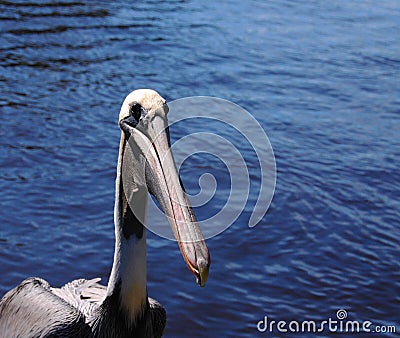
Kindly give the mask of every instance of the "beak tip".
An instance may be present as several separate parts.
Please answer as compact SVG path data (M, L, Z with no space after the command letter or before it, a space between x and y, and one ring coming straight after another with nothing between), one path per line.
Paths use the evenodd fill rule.
M197 283L202 287L204 287L208 277L209 269L209 262L207 262L204 258L200 258L197 260L198 274L197 279Z

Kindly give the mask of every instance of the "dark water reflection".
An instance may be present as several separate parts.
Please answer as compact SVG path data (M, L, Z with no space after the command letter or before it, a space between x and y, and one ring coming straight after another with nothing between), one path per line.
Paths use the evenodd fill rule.
M269 211L261 223L251 230L247 226L251 203L234 225L221 235L208 241L212 256L212 268L206 289L198 288L183 263L175 243L149 235L148 264L149 293L168 308L167 337L257 336L256 323L266 315L276 320L324 320L335 317L337 309L346 309L351 320L370 320L376 325L399 325L399 237L400 143L399 112L400 46L398 39L400 7L397 1L370 2L231 1L225 0L217 3L188 1L90 2L68 1L0 1L0 94L0 201L0 291L1 295L29 275L42 276L56 286L75 278L100 276L106 281L111 267L114 237L112 220L115 168L119 137L116 120L122 98L133 88L153 87L169 100L186 96L209 95L225 98L243 106L257 118L268 133L276 155L278 174L276 193ZM198 179L205 169L194 160L182 172L184 181L196 192ZM200 218L213 212L225 197L198 211Z

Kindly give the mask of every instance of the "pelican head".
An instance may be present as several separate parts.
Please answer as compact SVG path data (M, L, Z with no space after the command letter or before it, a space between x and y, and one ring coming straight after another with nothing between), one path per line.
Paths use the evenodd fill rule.
M119 117L119 125L122 131L120 151L132 154L129 163L134 162L135 169L130 165L122 175L125 185L131 185L130 191L136 192L141 187L145 187L149 193L155 197L168 220L178 243L183 257L189 269L195 276L199 285L203 287L207 279L210 263L210 256L202 234L188 198L185 192L178 174L170 148L170 144L167 115L169 110L166 100L159 95L156 91L148 89L140 89L132 92L127 96L122 105ZM130 203L133 213L144 223L138 216L143 208L139 206L138 214L135 210L135 203ZM127 192L128 204L131 193Z

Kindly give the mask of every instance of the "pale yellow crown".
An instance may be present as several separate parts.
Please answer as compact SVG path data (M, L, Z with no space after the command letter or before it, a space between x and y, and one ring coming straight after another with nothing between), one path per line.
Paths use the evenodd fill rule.
M151 89L139 89L131 92L125 99L122 105L119 116L119 121L129 116L129 113L131 105L136 102L142 106L144 110L149 112L161 107L166 103L166 100L160 96L157 92Z

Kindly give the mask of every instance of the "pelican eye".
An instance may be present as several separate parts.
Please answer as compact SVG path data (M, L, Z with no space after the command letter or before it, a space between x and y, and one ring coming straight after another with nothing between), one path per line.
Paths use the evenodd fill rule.
M119 123L119 124L121 128L124 132L128 132L129 131L129 127L132 128L136 128L139 122L142 117L143 108L142 107L139 103L135 102L132 102L134 103L129 104L129 115L122 119Z
M141 116L142 110L142 106L138 103L136 102L134 102L130 105L129 114L131 116L138 122Z

